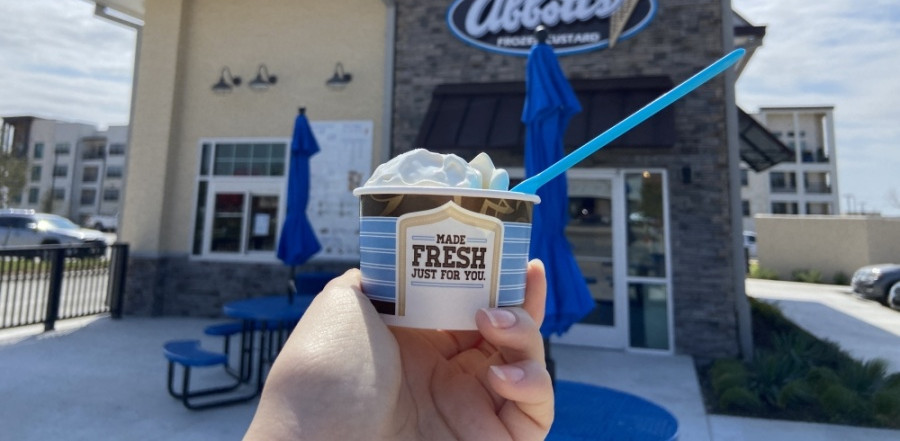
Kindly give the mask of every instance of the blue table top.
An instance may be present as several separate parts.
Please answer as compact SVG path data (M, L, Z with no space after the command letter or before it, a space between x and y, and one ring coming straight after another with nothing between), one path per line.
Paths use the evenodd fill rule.
M555 419L547 440L617 440L663 441L676 440L678 433L678 421L672 414L657 404L631 394L600 386L557 380L555 387Z
M247 320L270 321L298 321L310 304L315 296L307 295L295 295L292 303L285 293L285 295L250 298L230 302L224 305L223 310L225 315L230 317Z

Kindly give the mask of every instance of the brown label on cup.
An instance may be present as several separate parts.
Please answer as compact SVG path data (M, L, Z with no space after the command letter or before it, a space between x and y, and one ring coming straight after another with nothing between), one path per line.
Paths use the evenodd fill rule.
M502 222L495 217L469 211L450 201L434 209L404 214L397 220L397 305L396 314L429 326L442 323L449 325L457 322L470 323L477 309L497 306L497 300L504 227Z

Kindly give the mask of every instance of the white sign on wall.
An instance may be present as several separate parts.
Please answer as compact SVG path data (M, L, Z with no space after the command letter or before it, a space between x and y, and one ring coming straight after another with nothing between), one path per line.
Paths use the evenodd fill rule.
M362 185L370 176L373 144L373 122L369 120L348 120L344 121L310 121L311 127L320 148L319 152L310 158L310 196L307 215L322 247L321 251L313 257L312 261L359 261L359 199L352 195L352 190Z

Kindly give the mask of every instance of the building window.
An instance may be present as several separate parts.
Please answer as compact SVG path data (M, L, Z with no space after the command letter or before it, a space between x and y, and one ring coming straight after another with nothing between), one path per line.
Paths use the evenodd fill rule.
M831 205L830 203L806 203L806 213L813 215L828 215L832 214Z
M82 159L86 160L90 160L101 159L104 157L104 145L89 145L85 146L82 152Z
M91 166L83 168L82 177L82 182L89 183L93 183L98 181L99 170L97 166Z
M741 187L745 187L749 185L748 181L748 177L749 173L748 169L741 169L740 172Z
M774 171L770 173L770 190L774 193L794 193L797 191L796 182L796 174L793 172L776 172Z
M33 155L34 159L41 159L43 158L44 150L44 143L36 143L34 146L34 150Z
M55 165L53 176L56 177L66 177L68 173L68 166L66 165L57 165L56 167Z
M742 200L742 209L743 217L750 217L751 215L750 205L750 201L746 200Z
M254 144L246 143L236 144L224 143L215 145L213 171L214 176L283 176L285 171L285 159L286 145L264 143Z
M113 187L106 187L103 192L103 201L115 202L119 200L120 191L119 188Z
M120 166L108 166L107 170L106 171L106 177L109 178L121 178L123 174L123 168Z
M83 206L89 206L94 204L96 199L96 189L82 189L81 192L80 204Z
M109 145L109 155L112 156L117 156L124 155L125 151L125 144L123 143L113 143Z
M58 143L55 147L55 154L58 155L68 155L70 152L71 147L70 143Z
M830 176L828 172L806 172L804 175L804 184L806 193L821 194L830 194L832 191L830 183Z
M28 189L28 204L32 205L37 204L38 204L39 200L40 193L40 189L36 187L32 187Z
M250 142L224 140L203 143L201 147L197 193L198 197L195 213L196 221L194 225L193 254L204 256L244 256L255 253L261 256L270 256L276 248L279 220L282 216L279 209L284 196L284 180L288 150L286 142Z
M772 214L798 214L798 204L795 202L772 202L771 206L771 210Z
M65 188L53 188L53 199L57 201L65 200L66 192Z
M40 166L33 166L31 170L31 174L30 179L33 182L37 182L41 180L42 171L42 167Z

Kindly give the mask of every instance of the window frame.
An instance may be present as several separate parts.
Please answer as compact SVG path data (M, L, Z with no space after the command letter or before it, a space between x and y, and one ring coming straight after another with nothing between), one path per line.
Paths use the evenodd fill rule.
M279 262L276 255L278 241L280 237L280 228L275 228L275 250L249 250L247 244L253 221L250 217L251 201L254 196L277 196L277 212L275 221L278 226L282 225L286 212L286 201L291 139L286 137L211 137L200 139L197 144L195 170L195 184L193 190L191 221L189 259L201 261L221 261L255 263ZM261 175L215 175L216 149L225 144L282 144L284 148L283 156L284 166L282 174L277 176ZM211 251L216 195L223 193L239 193L243 195L242 223L238 251L234 252ZM205 185L203 201L197 200L201 195L201 185ZM201 201L204 206L202 216L200 210ZM195 249L194 243L199 245L199 250ZM205 145L209 152L204 154Z
M101 202L119 202L121 198L121 188L113 186L108 186L103 188L103 192L101 196ZM115 198L111 198L106 195L110 192L115 190Z
M106 179L122 179L124 174L124 167L120 165L107 165L106 169L104 174ZM113 170L116 170L116 173L112 173Z

